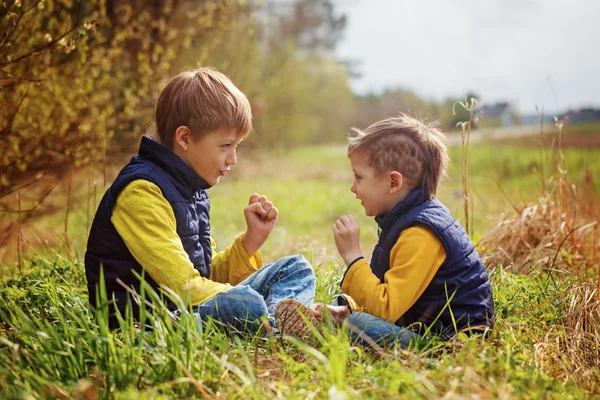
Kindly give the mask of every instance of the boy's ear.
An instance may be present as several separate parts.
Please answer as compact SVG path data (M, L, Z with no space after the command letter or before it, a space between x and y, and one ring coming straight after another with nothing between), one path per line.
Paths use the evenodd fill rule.
M190 142L192 138L190 129L186 126L179 126L176 130L174 138L174 145L178 145L180 147L184 150L187 150L189 146Z
M396 193L402 188L403 184L403 177L401 173L397 171L393 171L389 173L389 193L392 194Z

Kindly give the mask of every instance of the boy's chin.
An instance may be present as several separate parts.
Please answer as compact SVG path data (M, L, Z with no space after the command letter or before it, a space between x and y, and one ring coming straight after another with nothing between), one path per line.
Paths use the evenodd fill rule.
M219 183L219 178L221 177L217 177L217 178L210 179L202 178L211 188Z

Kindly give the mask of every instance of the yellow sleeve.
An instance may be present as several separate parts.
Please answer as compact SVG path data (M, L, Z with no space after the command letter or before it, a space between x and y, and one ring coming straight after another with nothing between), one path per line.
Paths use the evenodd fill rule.
M390 256L390 268L385 274L383 283L372 273L369 263L363 259L359 260L348 269L342 283L342 291L352 297L362 310L392 323L398 320L418 299L423 293L446 258L444 246L434 233L427 226L419 225L402 231L397 242L392 249Z
M181 240L176 231L176 222L173 210L169 203L163 196L159 187L147 180L133 180L119 194L113 208L111 220L122 239L133 256L156 283L168 287L184 299L189 295L189 300L192 305L198 305L210 299L220 292L227 290L232 287L227 284L218 283L202 277L194 267L183 247Z
M213 251L213 257L211 265L211 270L210 279L217 282L228 283L232 285L236 285L263 266L262 256L258 251L249 258L247 254L242 242L244 234L240 234L231 245L222 251L217 253L215 241L211 238L211 244Z

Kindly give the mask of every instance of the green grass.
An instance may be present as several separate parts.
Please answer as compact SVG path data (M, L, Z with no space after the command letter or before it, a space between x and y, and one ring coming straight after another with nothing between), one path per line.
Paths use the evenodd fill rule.
M38 247L26 255L22 274L11 262L0 266L3 273L0 289L0 398L59 398L80 397L86 389L98 391L103 398L180 398L210 396L238 398L430 398L452 397L553 398L590 398L600 396L600 370L592 368L583 376L570 352L566 310L571 299L567 294L579 277L565 273L551 280L546 270L534 267L531 276L514 275L498 267L491 276L496 301L497 325L489 340L461 337L451 343L438 343L418 353L389 348L383 357L349 342L343 332L325 331L322 339L309 347L296 342L253 336L227 336L219 326L203 324L186 314L179 324L173 324L163 310L147 317L162 332L137 334L128 323L120 333L110 332L103 323L98 324L88 309L82 258L86 235L86 182L74 186L74 204L69 216L69 237L76 252L73 256L54 243L49 251ZM349 190L352 177L343 147L300 148L286 153L245 155L243 149L235 172L211 191L213 235L221 249L244 229L243 206L254 191L267 195L281 211L277 226L262 250L267 263L292 252L305 254L318 272L317 301L327 302L339 291L338 284L342 271L331 233L331 224L340 214L351 213L359 219L363 251L368 254L377 240L376 227ZM501 212L510 212L509 204L490 176L496 177L513 202L536 199L540 192L540 180L533 168L539 160L539 150L495 143L472 144L469 153L475 232L482 233L498 219ZM461 220L462 204L459 152L452 148L453 163L439 196ZM567 153L569 176L573 182L580 181L587 166L598 176L600 150L574 151ZM47 236L61 236L64 212L36 219L37 229L48 231Z
M513 141L505 144L487 143L475 143L470 145L468 156L469 160L469 169L470 189L477 194L486 193L491 197L497 197L500 193L497 183L517 202L522 199L533 200L540 194L541 187L540 172L541 158L543 162L545 179L549 178L556 169L556 154L547 149L541 155L539 148L519 146ZM593 177L600 177L600 147L590 149L567 149L563 151L568 176L572 183L581 183L586 170L590 171ZM460 164L455 162L450 165L449 172L452 182L460 183L461 175ZM452 148L451 155L457 162L460 157L460 149ZM594 182L596 191L600 194L600 180Z
M287 398L339 398L386 398L398 395L408 398L437 398L450 394L456 397L582 398L599 392L600 370L591 371L597 381L577 382L577 376L561 376L560 371L570 370L569 358L559 358L548 366L536 350L536 343L544 343L546 334L563 322L561 292L567 289L567 282L555 287L542 277L517 276L499 269L492 275L498 322L489 341L462 337L451 343L438 344L422 353L389 348L384 356L376 356L366 348L352 345L344 334L326 331L322 340L311 347L296 342L250 336L226 336L219 327L204 324L186 315L175 325L162 310L146 317L155 326L161 325L161 333L146 332L138 335L126 323L122 332L110 332L104 324L97 324L87 306L83 267L78 261L70 261L57 254L29 260L23 277L3 280L0 299L0 317L2 332L0 339L0 387L4 397L17 398L30 394L36 397L68 397L87 385L94 387L106 398L163 398L200 396L201 392L238 398L268 398L283 394ZM320 301L330 300L339 272L334 265L320 265L321 274L334 271L319 286L317 296Z

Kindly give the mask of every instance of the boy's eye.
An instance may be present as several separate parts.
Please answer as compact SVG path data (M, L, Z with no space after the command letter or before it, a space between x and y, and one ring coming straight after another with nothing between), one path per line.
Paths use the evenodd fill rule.
M225 144L221 147L228 148L232 145L229 143Z

